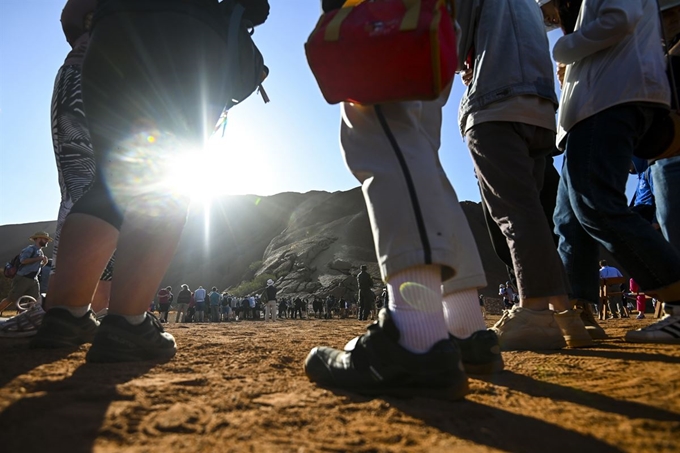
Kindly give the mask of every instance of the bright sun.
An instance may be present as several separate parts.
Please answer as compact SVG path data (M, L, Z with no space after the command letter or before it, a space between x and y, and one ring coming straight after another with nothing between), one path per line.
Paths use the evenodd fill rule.
M256 192L251 176L257 172L256 168L257 164L248 152L237 152L240 147L227 145L223 139L212 137L205 149L193 152L189 152L175 158L170 164L169 174L166 183L171 190L189 196L193 202L210 204L211 200L221 196L251 193Z

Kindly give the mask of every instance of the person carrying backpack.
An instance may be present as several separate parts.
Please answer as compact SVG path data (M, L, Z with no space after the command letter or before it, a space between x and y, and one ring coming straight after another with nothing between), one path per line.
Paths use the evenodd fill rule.
M48 243L54 241L47 232L41 231L36 233L29 238L33 243L22 250L20 254L13 261L18 262L14 265L16 268L16 273L11 281L11 288L7 297L0 302L0 314L18 301L23 296L29 296L33 298L37 301L40 297L40 289L38 279L42 267L47 264L48 259L44 254L42 250Z

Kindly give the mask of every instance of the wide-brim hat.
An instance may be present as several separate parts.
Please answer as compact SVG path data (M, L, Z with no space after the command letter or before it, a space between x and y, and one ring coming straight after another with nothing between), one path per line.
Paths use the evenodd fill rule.
M48 240L48 242L52 242L54 238L51 238L47 232L42 231L38 232L37 232L28 238L32 241L38 239L43 238Z
M659 7L661 11L664 11L673 8L677 6L680 6L680 0L659 0Z
M269 286L271 286L275 283L274 282L272 279L268 279L266 283L268 287Z
M537 4L540 6L542 6L548 3L553 0L536 0Z

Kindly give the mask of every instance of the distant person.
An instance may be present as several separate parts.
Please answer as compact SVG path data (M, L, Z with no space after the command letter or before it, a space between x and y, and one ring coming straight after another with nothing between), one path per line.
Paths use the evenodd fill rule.
M192 298L192 293L187 284L182 284L181 289L177 297L177 311L175 319L175 323L183 322L187 323L187 311Z
M18 300L25 295L33 298L35 302L40 300L40 294L39 277L42 267L46 265L48 260L42 249L53 240L47 232L41 231L29 236L29 240L34 243L26 247L20 252L19 257L20 265L15 276L11 281L11 285L9 293L7 297L0 301L0 314L10 307L14 308Z
M604 302L608 305L610 313L613 317L617 315L621 318L625 318L628 317L625 307L623 305L622 296L617 296L615 297L610 297ZM599 271L600 279L623 277L620 271L616 268L612 266L609 266L606 260L600 260L599 263L600 268ZM616 284L614 285L607 285L608 293L621 293L621 284Z
M168 318L170 307L174 297L171 286L167 286L166 288L161 288L157 294L158 302L159 320L164 323L168 323Z
M221 302L221 321L226 322L230 321L231 308L230 304L232 299L226 291L222 293Z
M205 321L206 302L207 292L200 284L198 288L194 293L195 306L196 316L196 321L201 323Z
M265 321L276 321L277 315L277 294L278 290L274 284L274 282L272 279L268 279L266 283L266 287L263 293L263 297L265 303Z
M210 322L219 322L220 320L221 296L216 287L213 286L211 291L209 295L210 315Z
M372 289L374 285L373 279L368 272L366 265L361 265L359 274L357 274L357 283L359 290L358 292L359 310L358 320L367 320L375 302L375 296Z
M172 358L176 352L176 341L146 309L167 270L181 237L189 205L188 194L173 192L165 183L168 177L167 163L181 152L195 152L203 148L224 106L231 101L226 23L222 4L212 1L151 0L146 2L131 0L99 0L95 11L88 50L83 63L83 98L95 157L97 174L91 187L74 205L63 226L60 242L59 267L50 284L50 307L32 344L36 347L72 346L93 341L85 359L92 362L117 362ZM89 306L102 273L115 249L117 254L116 278L113 282L108 314L98 328ZM244 3L244 18L254 26L262 24L268 16L269 6L266 0Z

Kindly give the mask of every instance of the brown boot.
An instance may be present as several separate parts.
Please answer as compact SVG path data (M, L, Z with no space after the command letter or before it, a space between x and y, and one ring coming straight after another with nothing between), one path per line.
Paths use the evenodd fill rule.
M606 339L608 336L602 327L596 321L591 309L590 304L586 301L577 298L576 300L572 301L575 308L577 308L581 310L580 316L589 334L592 339Z

